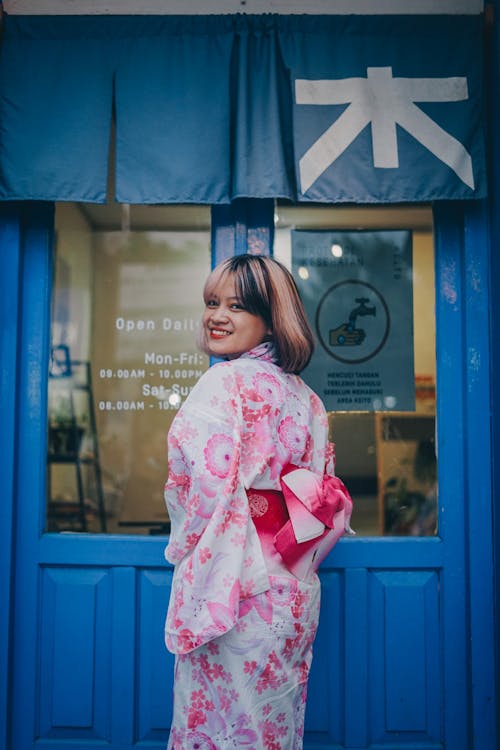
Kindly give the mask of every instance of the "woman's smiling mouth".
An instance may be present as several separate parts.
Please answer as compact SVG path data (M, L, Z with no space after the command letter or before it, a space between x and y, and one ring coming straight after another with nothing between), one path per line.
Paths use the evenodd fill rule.
M210 337L212 338L219 339L224 337L231 334L230 333L230 332L223 329L217 329L213 328L211 329L210 330Z

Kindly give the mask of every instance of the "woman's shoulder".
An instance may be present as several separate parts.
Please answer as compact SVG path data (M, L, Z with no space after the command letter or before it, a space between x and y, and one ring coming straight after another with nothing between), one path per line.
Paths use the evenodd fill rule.
M222 387L224 382L233 377L232 372L231 363L226 361L213 364L202 374L192 389L191 394L195 395L199 392L208 389L217 389Z
M239 401L264 379L270 386L283 386L286 376L280 368L269 362L263 362L256 359L240 357L235 359L215 363L203 374L191 392L190 402L209 396L214 396L219 400L225 400L234 399Z
M209 420L215 419L225 421L231 421L238 410L238 388L234 376L233 370L230 363L216 363L205 371L193 387L181 405L176 416L177 423L194 418L199 420L203 417Z
M222 389L228 393L238 391L245 382L252 383L265 379L269 384L273 382L296 394L300 391L305 399L314 403L324 408L320 398L300 376L284 372L278 365L268 361L263 361L256 358L249 358L241 357L235 359L215 363L204 373L193 390L195 391L208 389Z
M197 402L202 401L207 401L219 403L237 397L241 384L240 369L236 363L236 360L228 361L218 362L209 367L199 379L192 389L186 402L192 405Z
M284 374L282 370L271 362L263 361L256 358L246 357L239 357L237 358L218 362L212 365L202 376L201 380L212 381L222 381L226 379L237 379L243 377L251 377L256 373L260 371L267 372L272 372L279 376L279 374Z

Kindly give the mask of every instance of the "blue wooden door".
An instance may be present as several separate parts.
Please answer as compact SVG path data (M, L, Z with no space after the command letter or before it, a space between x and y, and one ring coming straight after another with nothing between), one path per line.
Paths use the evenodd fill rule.
M322 567L323 593L321 623L316 645L308 702L306 748L367 748L489 750L495 746L493 730L492 676L488 668L492 639L489 460L486 241L480 211L445 210L436 213L436 299L438 380L439 536L434 538L363 538L342 540ZM11 502L12 606L8 627L12 642L8 666L10 701L6 719L6 748L16 750L107 747L116 750L142 747L159 750L165 746L171 714L172 657L164 650L162 630L172 572L163 561L164 538L44 533L47 384L49 341L52 211L48 205L14 212L19 231L8 233L9 284L18 284L19 320L16 337L17 364L10 362L12 404L4 412L12 417L14 466L7 484Z

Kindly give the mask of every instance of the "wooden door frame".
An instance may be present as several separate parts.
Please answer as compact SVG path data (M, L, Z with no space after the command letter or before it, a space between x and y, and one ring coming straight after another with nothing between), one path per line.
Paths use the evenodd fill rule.
M13 552L15 476L14 467L15 456L14 441L16 430L16 408L17 396L16 361L19 343L18 317L20 306L20 267L21 223L18 208L12 204L1 204L0 209L0 246L2 250L0 280L0 360L1 364L0 387L0 468L3 479L0 512L0 597L3 604L0 616L0 662L3 666L0 675L0 748L7 747L10 720L9 709L9 691L11 675L10 647L12 636L11 619L13 596Z
M491 539L492 507L490 421L488 224L486 202L478 202L441 204L435 207L435 243L437 247L436 290L436 323L438 359L437 410L439 470L447 473L446 496L440 499L440 525L443 535L451 534L455 542L446 552L445 577L443 581L443 636L457 654L465 653L462 667L452 659L445 660L445 691L460 691L454 714L445 713L445 736L451 750L460 747L486 750L496 746L494 671L492 667L494 648L493 563ZM454 581L458 577L463 577L465 601L449 595L448 581ZM464 519L453 513L453 498L464 495ZM448 337L458 311L461 316L460 335L455 339ZM450 450L450 441L454 438L463 445L460 451ZM464 616L464 630L457 628L457 611ZM446 436L438 427L447 422ZM461 364L461 377L457 377L456 364ZM464 465L456 462L461 453Z

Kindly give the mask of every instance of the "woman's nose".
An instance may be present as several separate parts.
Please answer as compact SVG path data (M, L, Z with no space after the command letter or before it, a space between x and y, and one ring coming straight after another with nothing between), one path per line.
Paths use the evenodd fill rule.
M228 320L228 310L225 306L220 306L212 310L211 318L214 321Z

